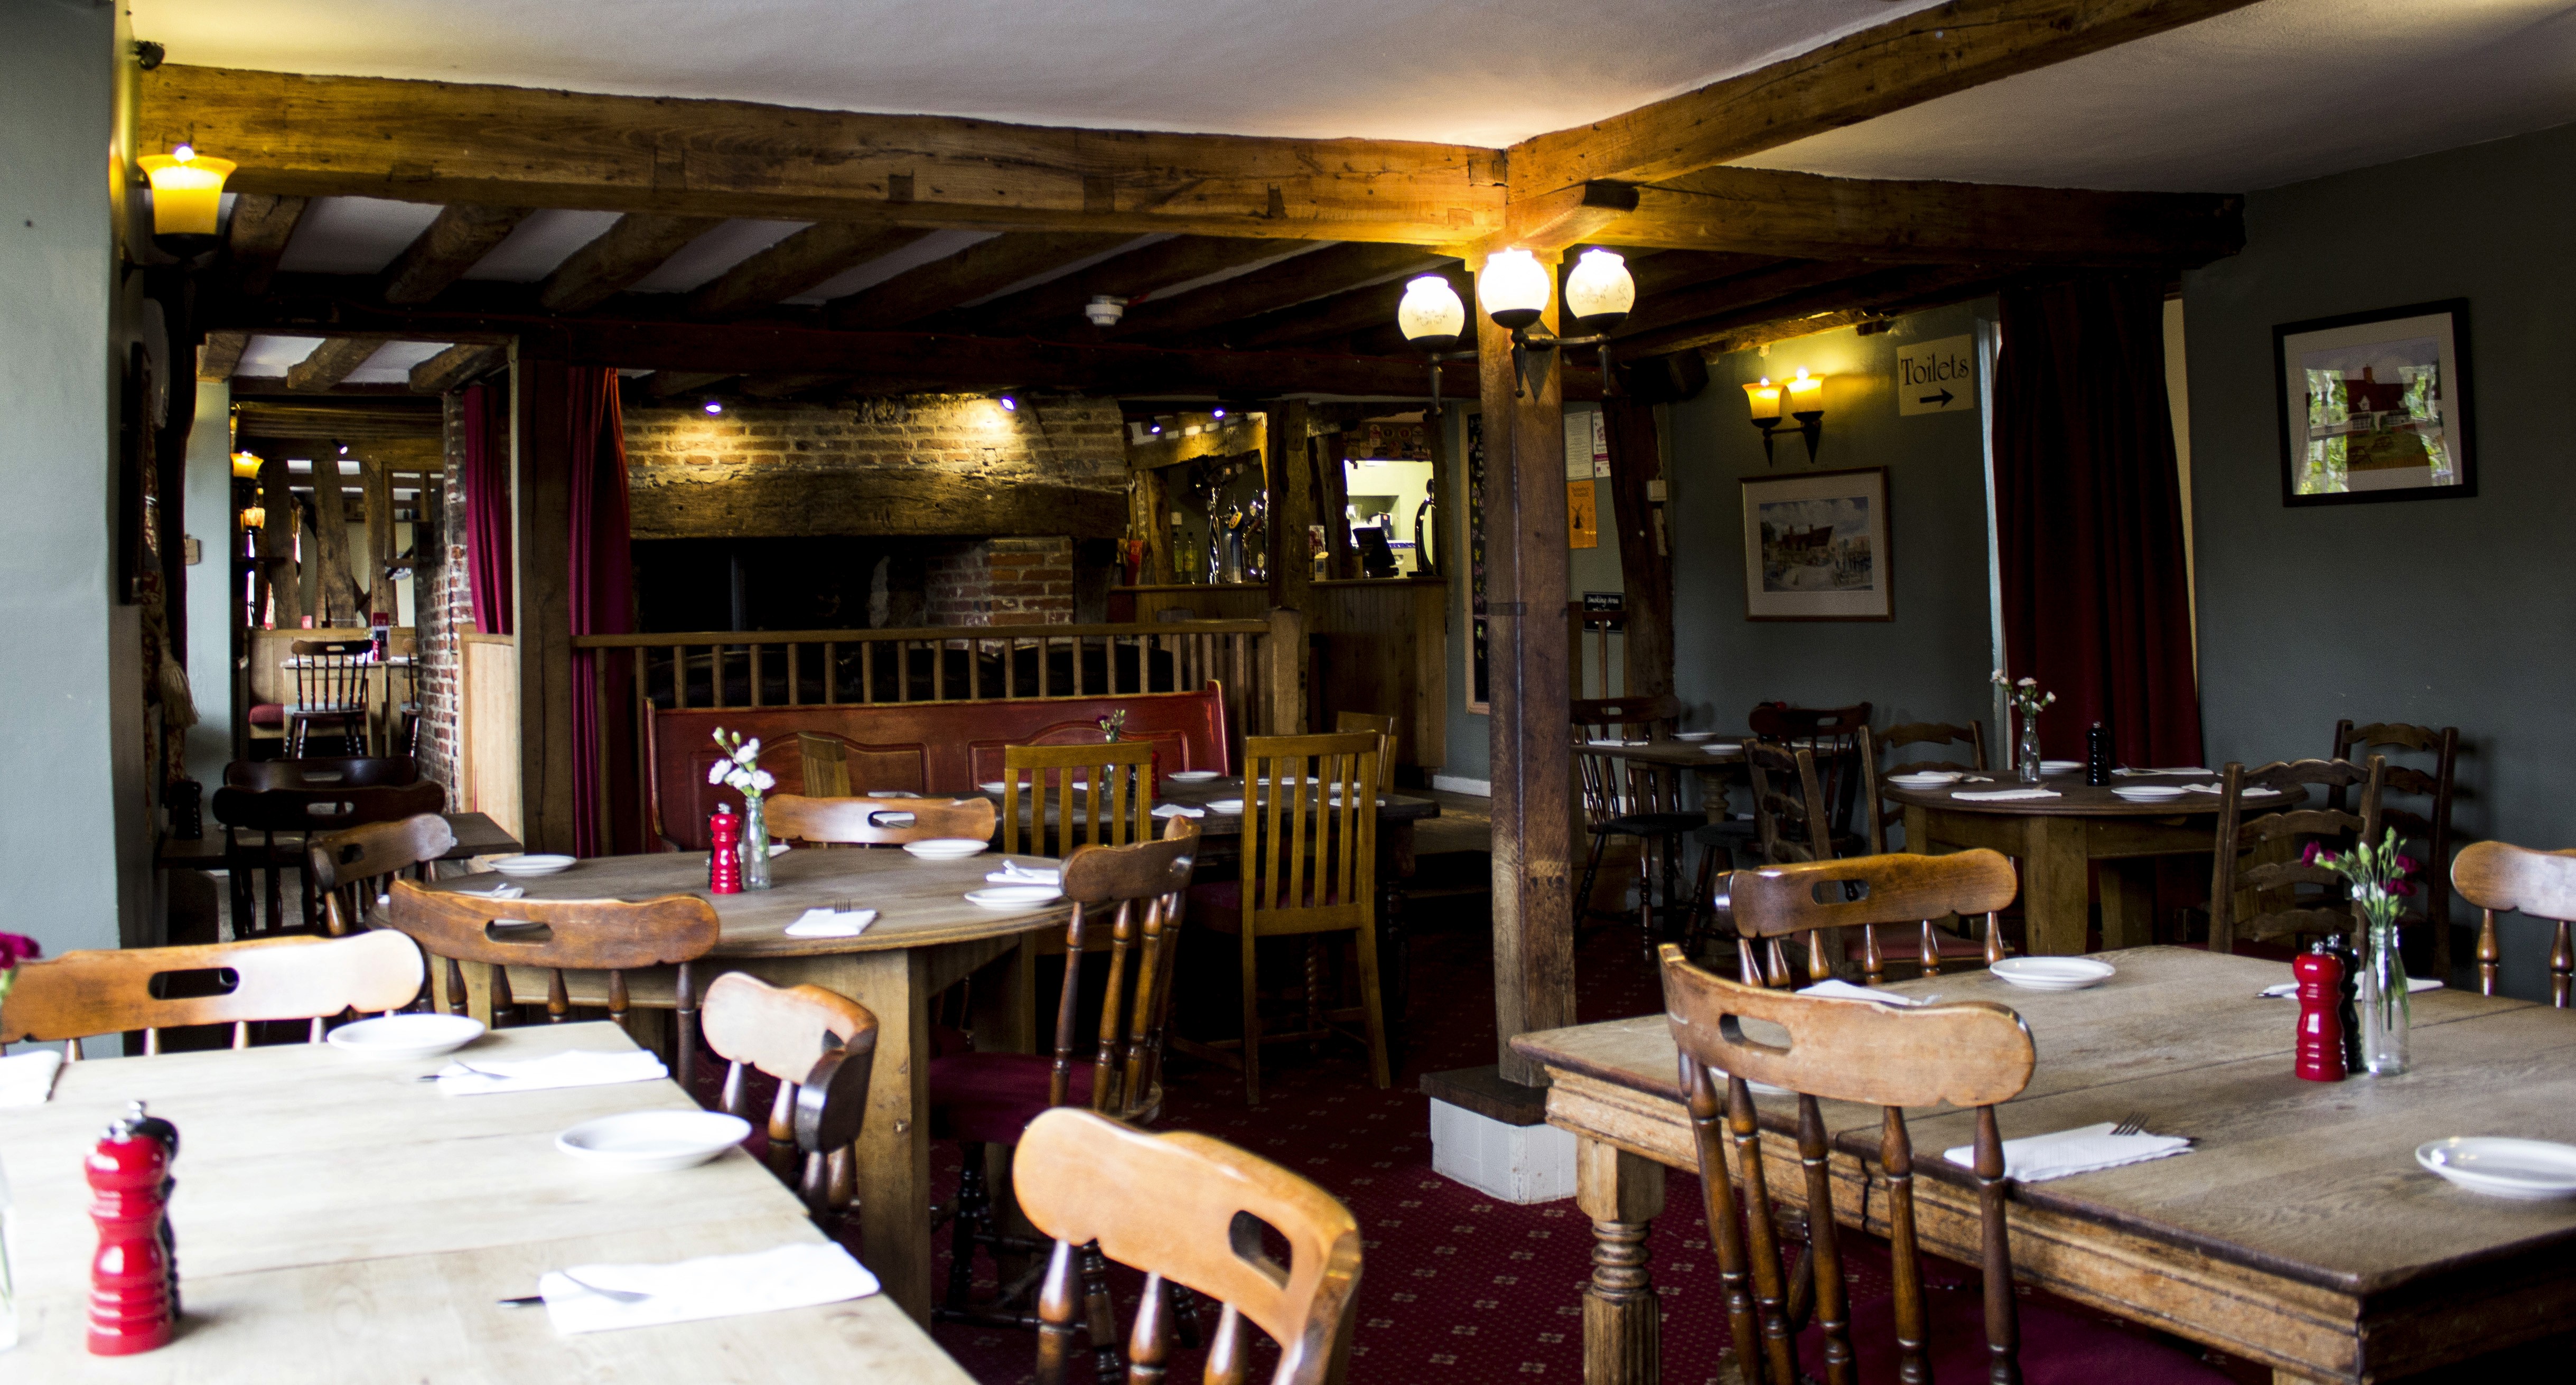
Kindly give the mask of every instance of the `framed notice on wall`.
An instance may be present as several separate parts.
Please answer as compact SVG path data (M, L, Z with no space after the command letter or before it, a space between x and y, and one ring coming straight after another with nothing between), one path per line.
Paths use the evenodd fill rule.
M1743 479L1743 486L1746 615L1749 620L1892 620L1892 575L1885 467Z
M2281 325L2274 329L2276 378L2283 448L2283 499L2286 507L2476 495L2469 408L2467 301L2456 299Z

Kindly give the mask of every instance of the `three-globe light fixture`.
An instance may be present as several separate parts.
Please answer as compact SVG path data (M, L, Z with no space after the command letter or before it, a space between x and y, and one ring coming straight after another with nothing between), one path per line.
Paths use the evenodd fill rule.
M1539 326L1553 291L1553 273L1527 249L1508 249L1489 255L1477 276L1478 304L1496 324L1512 333L1516 394L1526 391L1529 353L1586 345L1600 348L1605 391L1609 386L1609 334L1632 311L1637 291L1622 256L1603 248L1586 249L1566 277L1565 300L1576 336L1560 337ZM1398 323L1408 342L1430 354L1431 412L1439 412L1439 363L1472 356L1474 351L1456 349L1467 329L1465 306L1446 277L1431 273L1409 281L1397 311Z

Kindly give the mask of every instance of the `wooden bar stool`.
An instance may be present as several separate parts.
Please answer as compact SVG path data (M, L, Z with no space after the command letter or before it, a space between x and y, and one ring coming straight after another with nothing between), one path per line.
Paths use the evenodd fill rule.
M227 1022L233 1026L232 1048L250 1047L250 1023L307 1019L309 1042L322 1042L327 1021L350 1011L388 1013L410 1007L422 990L425 968L420 949L398 933L378 932L337 939L290 937L177 947L74 951L52 959L23 962L0 1015L0 1045L28 1040L66 1042L66 1058L79 1059L82 1036L143 1030L145 1055L160 1053L162 1029ZM229 971L236 980L229 991L206 995L163 998L152 994L156 978Z
M781 989L745 973L730 972L708 986L700 1022L710 1051L729 1063L720 1100L721 1110L759 1123L761 1118L748 1108L747 1074L756 1069L779 1084L766 1120L767 1164L782 1181L799 1190L816 1220L847 1210L856 1193L854 1149L869 1093L879 1022L865 1007L831 990L808 984Z

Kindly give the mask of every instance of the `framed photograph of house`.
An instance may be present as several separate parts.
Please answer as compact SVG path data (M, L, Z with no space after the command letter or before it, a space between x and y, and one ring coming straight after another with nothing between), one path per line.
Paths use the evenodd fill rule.
M2476 495L2469 401L2467 301L2456 299L2276 326L2274 359L2283 453L2283 499L2286 507Z
M1745 565L1746 617L1751 620L1892 620L1893 613L1886 468L1863 468L1785 476L1747 477L1742 482Z

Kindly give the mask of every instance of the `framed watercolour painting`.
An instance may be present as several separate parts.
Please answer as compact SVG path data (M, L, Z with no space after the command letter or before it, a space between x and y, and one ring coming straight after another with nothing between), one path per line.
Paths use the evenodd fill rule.
M2467 301L2452 300L2282 325L2274 328L2276 381L2283 449L2283 501L2288 506L2475 496L2475 474L2470 432Z
M1777 477L1746 477L1742 482L1747 619L1754 620L1892 620L1892 581L1885 467Z

